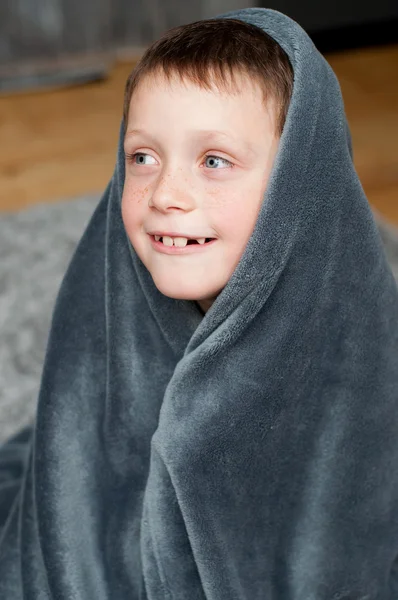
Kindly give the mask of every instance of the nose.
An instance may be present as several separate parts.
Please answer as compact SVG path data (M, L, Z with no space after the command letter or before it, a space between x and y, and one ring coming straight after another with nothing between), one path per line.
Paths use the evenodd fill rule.
M173 210L177 210L190 211L194 209L195 203L192 192L192 187L189 185L188 178L181 173L177 174L173 173L169 173L160 177L159 180L152 189L152 194L149 201L149 206L155 208L161 212L169 212Z

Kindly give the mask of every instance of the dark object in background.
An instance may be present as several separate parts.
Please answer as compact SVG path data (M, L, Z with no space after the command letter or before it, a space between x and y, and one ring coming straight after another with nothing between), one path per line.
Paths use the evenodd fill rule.
M339 51L370 46L375 46L398 43L398 18L395 19L382 21L375 23L366 23L349 25L317 31L308 31L308 34L311 38L319 51L323 53Z
M271 8L287 14L304 28L315 44L318 50L324 53L328 52L369 46L389 44L398 42L398 0L380 0L373 2L358 0L334 0L333 2L321 3L315 0L307 0L300 2L293 0L263 0L260 5L265 8Z

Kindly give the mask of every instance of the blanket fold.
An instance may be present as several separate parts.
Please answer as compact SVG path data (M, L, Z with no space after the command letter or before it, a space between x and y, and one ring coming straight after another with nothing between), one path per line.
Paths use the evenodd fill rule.
M280 145L253 234L230 280L204 316L195 302L166 297L157 288L126 235L120 210L125 175L122 122L115 171L71 260L57 296L45 358L35 423L0 448L0 599L9 600L398 600L398 291L377 226L353 164L351 139L337 77L302 28L289 17L271 9L251 8L219 15L258 25L285 49L294 69L294 89Z

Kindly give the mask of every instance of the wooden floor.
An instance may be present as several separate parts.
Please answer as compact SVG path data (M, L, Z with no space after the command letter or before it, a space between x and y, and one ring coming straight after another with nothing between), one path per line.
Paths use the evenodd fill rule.
M0 210L15 210L39 202L49 202L86 193L103 191L111 177L115 163L118 132L122 111L124 83L134 63L118 63L107 80L67 89L0 96ZM391 222L398 223L398 44L327 55L327 59L338 77L342 90L348 119L353 139L355 166L370 203Z

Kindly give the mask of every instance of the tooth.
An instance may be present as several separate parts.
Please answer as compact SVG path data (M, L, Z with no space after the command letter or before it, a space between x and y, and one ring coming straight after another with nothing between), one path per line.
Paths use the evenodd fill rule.
M183 237L175 237L174 240L174 245L180 247L185 247L187 244L187 238Z
M205 243L205 239L207 238L197 238L198 243L200 244L204 244Z
M156 235L154 235L155 241L159 241L161 237L162 236Z
M173 246L173 238L172 238L168 236L163 236L163 244L170 247Z

